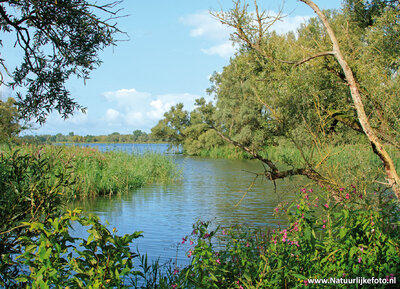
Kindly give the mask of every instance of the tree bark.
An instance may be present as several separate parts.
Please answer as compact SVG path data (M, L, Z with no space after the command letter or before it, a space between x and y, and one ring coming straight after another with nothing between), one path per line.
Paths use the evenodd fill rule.
M346 80L349 86L352 98L360 124L365 134L368 138L375 154L379 156L384 166L389 186L392 188L398 200L400 200L400 179L398 175L392 159L383 146L370 124L366 114L360 93L358 88L358 84L351 69L341 52L339 44L334 32L329 23L327 18L313 1L309 0L299 0L312 8L322 22L332 42L334 55L341 67L345 75Z

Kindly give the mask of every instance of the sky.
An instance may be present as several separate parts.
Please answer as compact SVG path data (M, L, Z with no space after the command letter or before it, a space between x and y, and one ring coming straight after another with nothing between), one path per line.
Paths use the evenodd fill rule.
M221 72L224 66L228 65L230 58L234 57L235 49L229 39L232 31L210 15L209 11L227 10L232 7L232 0L125 0L120 6L127 17L118 19L118 25L121 30L127 33L128 37L120 36L124 41L118 42L117 46L107 48L98 54L104 63L91 73L90 79L85 83L81 80L72 79L66 84L72 96L78 103L87 108L86 114L78 113L64 121L57 113L52 113L44 125L35 124L34 129L26 131L25 134L67 134L72 131L76 135L106 135L115 132L129 134L138 129L149 132L172 106L180 102L189 110L193 109L195 99L202 97L212 101L212 96L206 95L206 90L211 84L208 78L215 72ZM281 7L286 16L283 21L276 23L273 28L278 34L294 30L302 23L314 15L313 11L303 3L296 0L265 0L259 1L259 8L268 11L273 16ZM14 50L2 52L1 57L7 60L8 68L12 70L12 66L21 56L20 52ZM340 8L340 0L315 0L321 9ZM0 94L3 99L14 94L1 85ZM8 39L3 34L0 39Z

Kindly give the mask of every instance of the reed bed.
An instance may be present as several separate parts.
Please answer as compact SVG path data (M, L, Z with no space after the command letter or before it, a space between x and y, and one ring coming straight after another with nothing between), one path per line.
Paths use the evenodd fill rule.
M175 181L179 179L180 173L171 157L160 154L149 152L142 154L130 154L122 152L101 152L94 148L71 146L58 146L46 145L42 146L26 145L13 147L4 147L0 148L0 152L11 157L15 154L24 155L28 155L45 160L46 164L51 167L52 177L55 183L61 172L70 178L69 187L64 190L64 196L68 199L75 199L90 198L103 195L111 195L129 192L146 184L156 182L162 183Z

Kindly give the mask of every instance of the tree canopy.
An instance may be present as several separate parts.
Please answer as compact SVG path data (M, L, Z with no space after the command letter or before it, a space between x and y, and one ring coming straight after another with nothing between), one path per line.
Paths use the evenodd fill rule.
M4 102L0 99L0 143L10 140L14 137L20 132L21 128L18 121L19 119L19 114L17 109L15 106L15 100L12 98L8 98L8 100Z
M240 49L221 74L215 74L212 79L213 83L209 91L215 95L213 114L203 114L208 129L212 129L224 140L241 148L267 165L266 176L272 180L297 174L304 175L319 182L330 181L330 169L323 166L332 155L331 147L338 144L355 143L370 144L383 163L390 186L396 183L396 173L388 174L389 170L396 171L389 155L385 150L384 144L398 149L400 145L400 99L398 95L400 80L399 72L400 6L399 1L344 1L343 9L322 11L311 1L305 0L317 13L317 17L310 19L296 31L282 35L269 30L272 24L282 16L271 16L260 10L255 0L253 7L243 1L234 1L234 7L230 10L211 13L220 21L234 29L232 39L240 45ZM265 148L283 141L300 151L302 161L296 163L288 160L291 169L280 170L273 158L265 155ZM177 132L175 128L167 123L170 132Z
M96 1L76 0L45 0L41 1L27 0L9 0L0 2L0 29L2 33L13 35L15 40L13 47L22 51L24 56L20 64L15 68L7 66L7 60L5 56L0 57L1 72L9 75L12 81L5 83L5 76L1 74L0 85L6 85L17 90L16 103L23 119L33 119L41 123L45 122L47 115L53 110L57 110L65 119L77 109L85 110L82 106L77 103L66 87L66 81L74 75L85 80L93 69L101 63L98 52L108 46L115 44L117 34L121 32L116 26L115 19L119 17L120 11L117 5L122 1L117 1L100 4ZM4 44L0 39L0 45L4 48Z

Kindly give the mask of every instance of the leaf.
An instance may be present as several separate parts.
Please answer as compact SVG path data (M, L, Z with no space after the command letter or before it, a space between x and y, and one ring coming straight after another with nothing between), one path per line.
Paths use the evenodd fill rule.
M291 274L296 278L303 280L309 279L307 278L303 275L296 273Z

